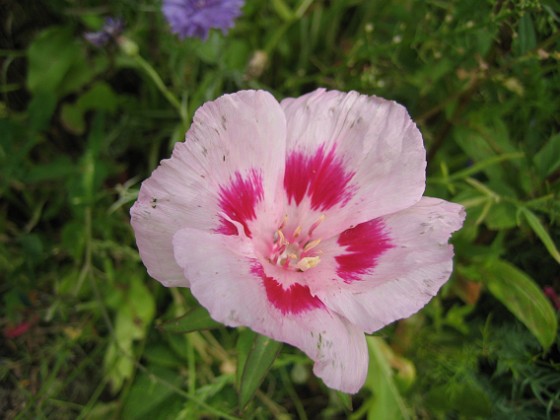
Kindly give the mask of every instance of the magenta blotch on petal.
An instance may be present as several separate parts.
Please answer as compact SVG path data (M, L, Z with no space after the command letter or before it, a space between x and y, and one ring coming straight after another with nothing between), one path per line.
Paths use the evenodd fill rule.
M264 91L245 91L223 96L197 110L185 142L176 145L172 157L162 163L142 185L137 201L131 209L132 224L142 259L150 274L164 285L190 287L194 297L206 308L214 319L229 326L247 326L257 332L298 347L314 361L313 371L330 387L354 394L363 386L367 374L368 354L364 335L420 310L450 277L453 263L453 248L448 242L451 234L462 226L465 212L461 206L438 199L422 197L425 186L425 154L421 134L403 106L380 98L320 89L298 98L285 100L280 104ZM183 7L187 1L166 1L168 11Z
M286 161L286 170L284 178L284 186L290 203L292 199L298 206L306 195L311 198L311 209L323 211L338 205L343 206L350 200L353 191L349 184L354 174L346 171L340 159L337 158L334 149L327 153L322 145L314 154L310 156L298 151L289 152Z
M219 206L229 218L239 223L243 226L245 235L251 237L251 233L248 227L247 223L255 218L255 207L263 198L263 193L262 178L259 172L255 170L251 170L247 177L243 177L240 173L236 172L230 184L220 188ZM238 233L237 228L227 219L221 217L221 223L216 232L228 235L234 235Z
M338 244L346 249L346 252L335 257L337 264L337 274L347 283L354 281L360 280L374 268L377 260L384 252L393 247L387 235L383 230L383 224L381 220L376 219L361 224L355 227L342 232L338 239Z
M251 267L251 272L257 275L262 279L266 292L267 298L274 307L281 311L283 315L289 315L302 313L315 308L319 308L323 306L320 300L316 297L311 295L309 287L298 283L295 283L285 288L275 279L266 275L261 264L256 261Z

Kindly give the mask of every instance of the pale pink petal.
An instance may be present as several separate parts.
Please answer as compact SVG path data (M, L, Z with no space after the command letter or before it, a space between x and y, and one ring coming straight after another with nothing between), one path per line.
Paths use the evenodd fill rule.
M266 262L261 262L248 237L219 235L186 228L175 234L173 241L177 263L184 268L186 277L190 278L192 293L203 306L207 308L214 319L229 326L247 326L257 332L297 347L315 361L314 373L323 379L327 386L349 393L356 393L364 383L367 372L368 359L365 338L361 330L325 307L322 302L310 294L307 286L296 283L285 289L266 272L268 267Z
M355 92L345 93L320 89L296 99L285 99L281 103L287 117L287 153L284 185L289 203L312 209L314 219L323 212L328 220L318 230L318 234L327 237L351 226L409 207L419 200L425 188L425 152L421 135L405 108L395 102L376 97L361 95Z
M284 169L285 143L285 118L279 104L269 93L262 91L243 91L235 94L226 95L204 105L196 112L185 142L176 144L171 158L164 161L142 185L138 199L131 210L131 222L136 234L137 244L143 261L151 276L167 286L188 286L189 282L175 262L172 247L172 236L178 230L184 227L216 231L226 234L238 234L227 217L242 223L247 235L251 223L255 221L257 212L274 215L282 209L275 209L274 204L283 193L281 185Z
M437 292L448 279L452 271L453 261L453 246L447 243L452 233L461 227L465 216L462 206L434 198L424 197L415 205L405 210L380 218L377 222L381 229L370 238L356 236L356 247L341 245L339 237L336 246L332 240L324 249L327 269L337 273L337 279L331 274L331 282L308 281L310 289L331 309L344 316L365 331L370 333L398 319L405 318L421 309ZM360 246L365 250L362 254L358 253L354 259L351 254ZM347 255L351 256L347 259L339 257ZM383 242L380 253L379 241ZM340 249L335 252L337 245Z

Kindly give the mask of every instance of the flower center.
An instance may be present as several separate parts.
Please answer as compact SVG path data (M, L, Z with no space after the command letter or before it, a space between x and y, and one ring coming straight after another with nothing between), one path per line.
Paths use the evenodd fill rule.
M311 226L305 234L302 234L303 229L301 224L288 235L285 233L288 216L285 216L283 222L273 234L273 243L270 255L268 259L271 263L288 270L303 272L318 265L320 261L319 252L316 248L322 239L313 239L313 232L326 217L322 214Z

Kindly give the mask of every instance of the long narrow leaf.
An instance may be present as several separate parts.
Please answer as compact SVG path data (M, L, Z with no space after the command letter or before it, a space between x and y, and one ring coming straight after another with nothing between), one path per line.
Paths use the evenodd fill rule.
M370 355L370 366L368 374L367 385L373 392L373 397L368 412L368 419L409 419L410 415L409 410L404 401L400 393L394 380L394 374L386 354L389 350L387 345L383 339L379 337L367 337L367 341Z
M531 332L546 350L554 343L558 326L554 309L549 301L533 279L519 269L505 261L497 259L493 259L486 262L481 269L482 280L487 286L490 292L508 308Z
M160 328L167 332L176 333L186 333L194 331L217 328L221 326L221 324L213 320L206 309L199 306L181 317L166 322L160 325Z
M247 355L246 360L242 361L243 371L239 385L239 403L241 410L248 404L268 373L283 344L274 340L256 333L251 349Z
M549 252L552 257L560 264L560 253L546 229L543 225L540 220L533 212L523 206L520 210L526 219L529 225L535 233L540 239L543 243Z

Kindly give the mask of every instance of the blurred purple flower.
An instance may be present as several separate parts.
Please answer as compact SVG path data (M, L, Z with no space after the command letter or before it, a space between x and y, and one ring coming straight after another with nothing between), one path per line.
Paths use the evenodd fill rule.
M229 29L233 27L235 19L241 14L241 8L244 4L244 0L164 0L162 10L172 30L181 39L188 37L197 37L204 40L208 37L209 30L213 28L220 29L225 35Z
M108 17L110 18L105 18L105 22L101 30L94 32L88 32L84 34L84 38L89 42L97 47L101 47L107 44L112 39L114 39L121 34L124 28L124 25L121 19Z

